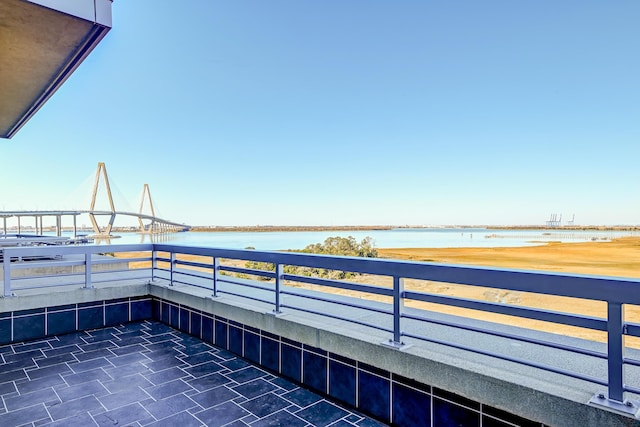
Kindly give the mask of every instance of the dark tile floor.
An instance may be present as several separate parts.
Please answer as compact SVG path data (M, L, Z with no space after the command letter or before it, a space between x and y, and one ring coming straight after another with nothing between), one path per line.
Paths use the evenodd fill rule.
M339 406L286 380L273 375L224 350L213 347L195 338L157 322L141 322L0 347L0 426L166 426L310 426L355 426L366 427L383 425L352 411Z

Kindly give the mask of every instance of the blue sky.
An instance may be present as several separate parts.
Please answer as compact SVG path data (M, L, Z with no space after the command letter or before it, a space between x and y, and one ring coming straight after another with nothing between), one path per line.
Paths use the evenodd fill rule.
M105 161L120 210L137 210L144 182L149 184L158 214L171 220L195 225L498 224L543 224L553 212L582 224L640 224L640 202L638 196L640 145L640 2L636 1L381 1L377 0L301 1L120 0L113 3L113 28L98 47L41 110L10 140L0 140L0 210L71 208L87 204L97 163Z

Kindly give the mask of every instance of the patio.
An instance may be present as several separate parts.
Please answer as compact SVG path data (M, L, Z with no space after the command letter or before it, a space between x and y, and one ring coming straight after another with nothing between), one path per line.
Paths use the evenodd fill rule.
M50 337L32 341L0 346L0 426L32 425L36 426L53 425L190 426L362 426L383 425L272 374L225 350L217 348L189 335L155 321L143 321L88 331Z

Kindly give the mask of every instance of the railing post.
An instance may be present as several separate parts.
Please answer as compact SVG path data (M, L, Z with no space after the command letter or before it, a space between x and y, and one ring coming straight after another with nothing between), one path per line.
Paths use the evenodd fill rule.
M3 255L3 269L4 297L8 297L12 295L11 288L11 282L10 255L7 255L6 251L2 249Z
M394 343L402 345L401 340L401 316L404 305L403 293L404 291L404 279L399 277L394 277L394 338L393 336Z
M640 402L624 399L624 373L625 369L624 360L624 335L625 331L624 318L624 304L616 302L607 302L607 341L608 355L607 359L608 387L607 394L603 393L599 393L592 397L589 403L619 412L630 414L637 418L640 408Z
M170 282L169 286L173 286L174 276L174 266L176 262L176 256L175 252L171 252L170 257Z
M213 257L213 290L212 297L217 299L218 295L218 291L217 287L218 283L218 274L220 266L220 259L216 257Z
M93 287L91 281L91 253L86 253L85 256L85 283L84 287L85 289L89 289Z
M403 349L409 347L402 342L401 319L402 313L404 306L404 300L403 296L404 292L404 278L393 276L393 338L382 344L398 349Z
M157 268L157 253L155 249L152 250L151 259L152 257L151 263L152 261L151 270L151 280L152 282L155 281L155 272Z
M275 307L273 311L274 314L281 314L280 305L280 297L281 283L282 277L284 273L284 269L282 264L276 263L275 266Z
M624 400L623 393L624 395L624 365L623 361L624 355L624 306L620 303L616 303L608 302L608 320L607 324L608 346L608 398L610 400L622 403Z

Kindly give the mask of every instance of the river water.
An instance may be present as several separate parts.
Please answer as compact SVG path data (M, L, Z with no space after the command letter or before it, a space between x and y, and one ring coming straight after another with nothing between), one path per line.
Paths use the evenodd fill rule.
M366 237L372 237L376 248L401 248L492 247L510 247L540 245L551 241L570 242L607 241L614 238L628 236L640 236L639 231L582 231L549 229L545 230L512 230L481 228L400 228L401 229L358 231L311 231L273 232L185 232L157 235L133 233L117 233L119 237L106 240L96 240L94 244L163 243L196 246L241 249L251 246L257 250L272 250L301 249L310 244L319 243L332 236L353 237L359 241Z

